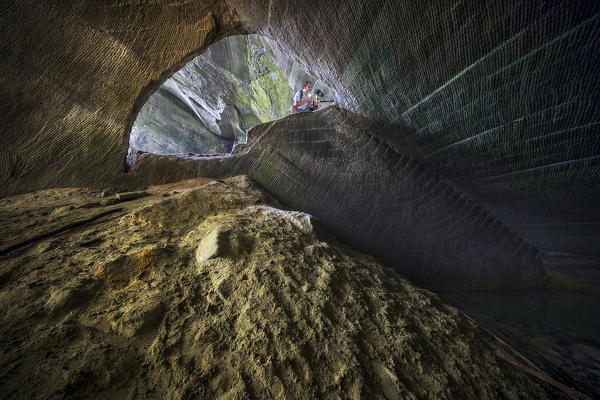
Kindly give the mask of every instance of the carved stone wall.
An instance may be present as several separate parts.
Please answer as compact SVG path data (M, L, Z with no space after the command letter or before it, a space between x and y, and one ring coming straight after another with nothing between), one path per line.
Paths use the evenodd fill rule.
M239 28L234 16L218 1L187 2L149 1L135 4L128 1L96 1L79 0L67 2L54 1L46 2L28 1L4 3L0 10L0 33L5 40L2 46L2 72L0 76L0 130L0 149L1 153L0 192L4 195L49 187L83 185L101 186L113 182L124 173L130 130L138 110L154 90L176 71L215 41Z
M548 268L569 265L597 270L600 256L600 140L598 116L600 112L600 2L512 0L503 2L457 1L338 1L306 3L274 1L178 2L80 1L68 3L34 1L5 4L0 11L0 29L3 39L3 69L0 78L0 141L1 191L2 195L56 186L89 185L139 185L197 175L203 168L178 169L185 160L156 159L128 175L124 171L129 131L137 112L150 93L185 63L223 35L244 32L259 32L278 42L278 49L315 77L336 90L345 108L392 128L372 131L360 126L363 137L349 139L343 149L365 150L355 144L374 136L380 145L359 162L386 160L390 152L410 159L412 168L390 162L384 174L405 183L407 192L397 193L408 222L424 211L418 192L434 189L432 175L471 205L464 219L486 227L489 215L515 233L504 237L524 238L523 246L505 244L507 253L518 256L531 246L540 250ZM367 165L338 165L337 171L348 175L344 183L375 181L383 169ZM421 220L434 229L457 211L451 204L437 203ZM370 215L367 208L357 215L351 205L339 220L362 222ZM298 143L290 151L304 148L309 156L319 145L320 126L314 126L314 144ZM275 194L286 198L297 181L288 180L286 186L271 185ZM338 204L322 204L318 198L305 207L329 207L327 214L336 213ZM325 153L327 157L312 160L317 170L332 157L345 160L343 155ZM316 179L300 170L301 182L317 185L327 177ZM437 249L421 235L425 247L412 250L427 254ZM372 186L359 186L357 195L366 202ZM464 243L477 239L478 231L466 229ZM396 232L381 231L380 238L388 241ZM284 182L287 177L278 175L276 164L271 172ZM472 248L474 258L486 252ZM454 247L440 244L449 255ZM378 187L384 192L397 184Z

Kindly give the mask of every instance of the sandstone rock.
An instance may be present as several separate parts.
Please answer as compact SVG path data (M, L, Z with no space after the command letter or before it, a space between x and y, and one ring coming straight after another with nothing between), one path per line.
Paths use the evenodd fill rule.
M107 198L102 200L101 203L102 206L107 206L117 204L119 201L120 200L115 197L111 197L113 198Z
M45 304L45 308L51 313L55 313L63 310L66 308L75 304L77 297L75 291L71 288L54 288L51 292L51 294L48 300Z
M91 202L87 202L77 206L76 208L94 208L98 207L102 205L102 203L98 201L93 201Z
M196 259L197 263L201 263L207 260L217 257L219 254L220 246L223 247L223 234L217 230L215 230L207 234L205 238L201 242L198 246L196 252ZM221 250L222 253L222 247Z
M136 191L134 192L130 192L118 193L115 195L117 199L121 201L135 199L141 197L146 196L149 194L145 191Z
M118 221L105 220L60 234L61 244L35 257L25 252L2 260L1 271L10 271L12 278L0 285L0 361L6 366L0 379L4 392L15 398L67 397L104 398L110 397L177 398L188 396L210 399L226 396L269 398L339 397L343 398L478 397L512 397L560 398L558 390L504 361L514 356L510 349L426 290L419 289L370 256L351 251L332 237L308 229L307 215L265 205L249 191L240 190L241 185L256 186L247 179L233 179L237 186L218 181L173 197L140 199L149 202ZM89 244L106 239L105 246L81 245L82 241ZM41 307L60 319L36 312ZM201 246L201 265L194 258ZM88 278L93 271L98 281Z
M165 258L168 254L168 250L160 246L154 246L142 250L136 253L121 256L114 260L103 264L94 272L95 276L108 285L117 288L123 288L135 283L137 281L151 279L155 273L157 268L165 263Z
M452 277L459 284L467 280L486 288L490 277L472 280L486 264L503 278L516 272L519 282L533 281L539 274L540 248L552 254L573 254L565 269L583 255L594 261L600 254L597 242L600 217L597 198L599 165L598 104L599 2L565 2L509 1L498 7L482 1L440 2L338 1L316 2L307 13L305 3L258 0L250 2L237 0L192 2L115 3L103 8L88 0L74 0L69 7L57 7L54 2L13 2L0 15L0 30L5 41L0 119L0 191L2 196L39 189L77 185L138 187L140 183L171 181L196 176L207 169L173 158L147 158L137 173L125 173L124 163L129 131L144 101L175 71L220 38L233 33L262 32L278 43L278 50L336 89L347 108L391 125L392 129L372 128L344 138L344 143L319 140L329 134L320 123L301 114L285 122L304 121L299 141L287 135L288 152L277 146L256 158L247 157L232 169L212 169L222 176L252 171L274 194L295 201L299 209L327 219L329 226L392 260L403 260L410 270L437 278L438 270L460 272ZM97 330L88 330L80 323L65 321L39 340L30 340L27 352L3 353L3 366L24 365L24 371L37 369L37 362L13 361L35 353L37 343L64 344L71 338L96 339ZM77 397L88 397L105 382L79 364L69 382L43 398L78 389ZM35 287L21 288L21 268L14 268L9 287L2 298L19 304L40 303ZM119 364L120 359L140 360L133 349L122 347L117 355L88 348L87 359L98 360L98 368L114 365L127 377L128 365ZM3 325L28 322L11 308L3 306ZM163 214L141 215L175 232L181 221L164 221ZM121 381L112 379L109 397L127 397ZM341 158L332 148L347 154L362 153L374 159ZM4 381L17 391L36 382ZM582 275L588 284L596 275L595 264ZM165 333L157 343L158 350L172 351L159 345L173 339ZM10 326L20 337L31 332L15 324ZM220 351L216 345L206 351L208 360ZM230 394L240 396L245 384L240 382ZM27 276L31 283L44 281L38 276ZM270 382L280 392L285 389L280 382ZM59 367L48 381L60 379ZM26 271L41 269L23 262ZM387 204L382 214L374 204ZM204 379L217 374L207 368ZM204 160L213 166L224 160ZM356 215L367 225L355 224ZM334 134L342 136L346 125Z
M136 336L141 337L148 334L152 335L156 335L156 330L163 320L165 313L165 309L164 305L160 303L158 293L150 291L144 298L140 299L139 303L126 305L122 310L109 316L111 328L116 334L129 338Z
M65 206L54 209L51 213L53 215L58 215L65 214L74 209L75 207L72 205L67 205L69 206Z

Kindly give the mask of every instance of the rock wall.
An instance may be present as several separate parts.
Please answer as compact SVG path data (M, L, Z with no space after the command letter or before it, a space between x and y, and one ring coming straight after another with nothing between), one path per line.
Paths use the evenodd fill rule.
M411 155L421 166L442 177L500 219L555 261L557 255L570 257L570 262L559 261L563 269L588 268L594 274L600 264L600 141L600 3L587 1L504 1L495 3L472 1L358 1L314 3L308 8L305 3L227 0L228 4L237 11L245 27L276 39L281 51L293 58L305 69L335 89L347 108L396 126L398 131L385 139L399 152Z
M130 130L138 111L152 92L171 75L217 40L240 29L235 16L219 1L169 2L146 2L138 4L116 0L101 2L78 0L67 3L27 1L3 3L0 9L0 34L7 39L2 48L3 64L0 80L0 130L0 192L4 195L40 188L80 185L97 186L113 182L124 173Z
M373 132L383 144L377 149L408 156L418 168L436 176L474 205L464 219L484 225L488 214L502 222L527 244L515 249L516 255L530 244L544 251L544 256L566 256L572 263L584 259L587 268L597 269L599 262L600 211L599 200L600 136L598 132L600 66L600 3L563 1L541 2L532 0L489 3L470 0L453 2L332 1L311 4L260 0L215 2L154 2L135 5L120 1L98 3L81 0L60 7L55 3L24 2L4 6L0 15L0 31L5 38L0 110L1 195L54 186L82 185L141 184L197 175L199 170L176 170L182 162L171 158L153 161L133 175L123 174L129 131L137 112L149 95L173 73L223 35L244 31L261 33L277 42L279 49L315 77L332 86L348 109L390 125L395 129ZM428 181L391 164L389 174L409 183L407 197L415 199ZM368 165L357 165L349 174L349 182L379 177ZM449 204L439 204L440 209L431 211L433 226L447 224L443 216L457 212ZM338 217L359 223L370 216L364 208L362 213ZM419 202L404 203L407 215L420 214ZM411 235L408 227L397 232L382 232L381 238ZM478 232L467 230L465 244ZM317 132L314 145L305 145L307 149L320 146ZM326 204L333 214L338 204Z

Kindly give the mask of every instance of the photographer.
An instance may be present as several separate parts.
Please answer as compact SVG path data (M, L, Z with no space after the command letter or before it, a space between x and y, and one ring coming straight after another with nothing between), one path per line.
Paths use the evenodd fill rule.
M311 94L312 88L312 84L310 81L306 81L303 85L302 89L297 91L294 98L294 102L290 109L290 113L302 112L307 111L314 111L314 107L312 103Z

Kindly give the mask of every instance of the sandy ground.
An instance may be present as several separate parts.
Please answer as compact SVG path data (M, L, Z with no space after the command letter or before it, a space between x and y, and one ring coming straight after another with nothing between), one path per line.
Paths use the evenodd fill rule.
M284 210L244 176L221 181L194 180L148 188L149 195L122 202L86 189L54 189L0 200L1 243L0 272L0 383L3 398L76 398L213 399L289 399L524 398L561 398L567 396L543 379L543 375L506 346L430 292L415 287L376 260L339 243L306 214Z

